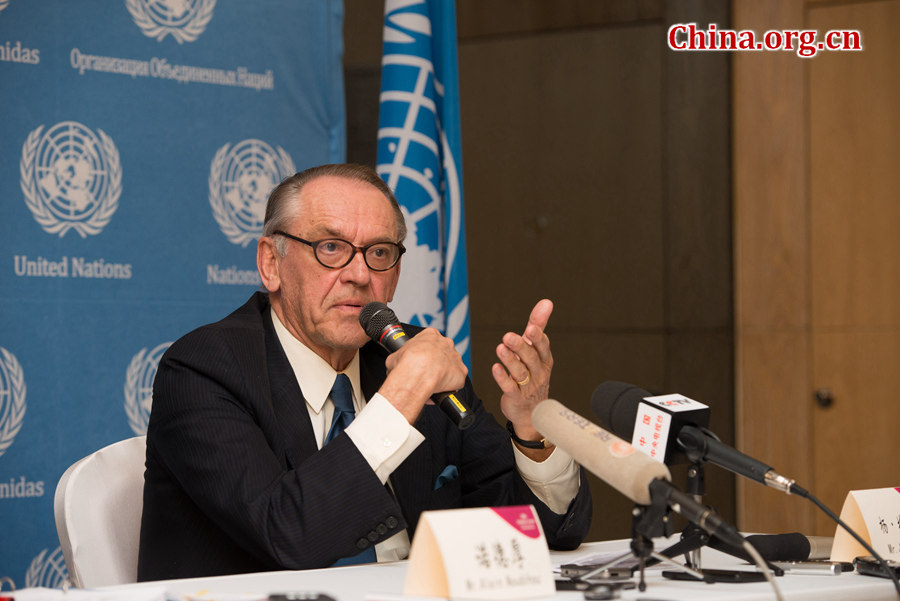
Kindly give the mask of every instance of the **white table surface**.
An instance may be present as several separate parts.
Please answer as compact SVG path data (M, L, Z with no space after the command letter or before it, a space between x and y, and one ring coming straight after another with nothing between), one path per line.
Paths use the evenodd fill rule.
M299 571L283 571L205 578L174 580L103 588L92 591L71 590L66 593L51 589L19 591L16 601L72 601L95 600L151 601L182 600L248 601L265 600L270 593L311 591L324 593L339 601L396 601L410 598L402 596L408 561L393 563ZM896 601L900 599L890 580L851 573L838 575L801 575L789 574L775 579L785 600L842 601L858 599L868 601L889 600ZM627 600L662 601L747 600L771 600L776 598L769 582L749 583L707 583L669 580L663 577L661 568L651 568L646 571L647 589L643 592L636 589L622 591L621 598ZM550 553L553 566L582 561L595 556L628 551L628 539L584 544L575 551ZM702 551L702 568L753 569L735 558L705 547ZM542 601L574 601L584 599L583 593L575 591L558 591L554 596ZM656 541L655 550L663 550L669 541Z

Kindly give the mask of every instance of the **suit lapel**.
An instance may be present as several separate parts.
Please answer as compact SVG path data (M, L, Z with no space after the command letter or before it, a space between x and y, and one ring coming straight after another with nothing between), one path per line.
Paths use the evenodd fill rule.
M266 310L263 316L265 332L265 343L273 409L280 422L280 431L284 441L286 457L289 469L295 468L317 451L315 436L310 421L307 405L293 371L275 332L270 312Z
M386 377L386 370L384 362L388 352L375 342L370 341L360 349L360 383L366 402L378 392Z

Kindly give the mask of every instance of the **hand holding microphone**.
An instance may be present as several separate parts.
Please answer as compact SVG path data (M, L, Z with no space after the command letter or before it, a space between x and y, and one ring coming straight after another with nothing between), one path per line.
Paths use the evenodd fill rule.
M454 381L460 384L453 389L461 388L467 371L461 359L452 347L452 343L438 334L436 330L425 330L417 336L419 346L427 349L430 355L423 358L407 359L403 364L404 374L392 371L385 383L401 393L387 396L394 402L400 397L421 397L421 379L412 373L442 382ZM363 307L359 317L360 323L367 335L393 354L408 342L409 338L393 311L383 303L373 302ZM439 392L431 395L431 400L462 430L474 423L474 415L456 392ZM397 406L412 423L421 409L421 399L411 407ZM450 369L437 370L435 366L450 361ZM454 358L447 360L447 354L452 354ZM433 335L438 340L428 340ZM435 357L443 357L440 361Z

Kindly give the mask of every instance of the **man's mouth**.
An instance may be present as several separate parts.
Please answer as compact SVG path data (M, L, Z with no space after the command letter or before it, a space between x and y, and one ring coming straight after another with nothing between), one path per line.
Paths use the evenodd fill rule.
M364 302L352 301L342 302L336 303L332 306L340 310L345 310L359 312L365 304Z

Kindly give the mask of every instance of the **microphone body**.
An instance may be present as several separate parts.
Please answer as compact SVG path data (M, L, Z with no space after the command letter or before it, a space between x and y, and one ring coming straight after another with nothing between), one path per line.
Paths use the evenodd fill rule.
M732 447L721 442L695 426L687 425L681 428L677 435L677 441L687 452L696 451L700 459L720 466L728 470L767 485L766 475L773 471L771 467L755 459L744 454Z
M691 423L690 418L672 422L672 426L667 432L670 445L673 440L692 461L707 461L730 471L786 493L801 494L806 493L791 480L777 473L769 466L720 441L704 427L708 420L708 408L706 408L705 422ZM609 425L615 434L628 438L636 435L637 429L635 424L640 418L642 406L673 395L654 397L650 393L635 386L617 382L604 382L594 391L591 401L592 410L604 425ZM706 405L690 401L702 407Z
M360 324L369 337L380 344L387 350L392 353L398 350L408 340L408 336L393 311L383 303L373 302L363 307L359 317ZM453 392L433 394L431 399L451 420L461 430L466 429L474 423L474 415L458 395Z
M666 466L642 453L630 444L568 409L557 401L550 399L540 402L531 415L534 427L549 440L572 456L580 464L621 493L640 505L651 505L653 498L664 497L668 506L705 530L728 544L742 547L743 539L735 528L723 521L713 510L698 503L670 483L671 475Z
M622 494L640 505L651 505L649 484L653 479L671 480L671 474L664 464L651 460L625 441L566 408L555 400L550 399L540 402L531 414L534 426L542 435L572 456L579 463Z
M833 537L806 536L798 532L782 534L760 534L747 536L746 540L755 547L763 559L772 562L797 562L830 559L833 542ZM714 537L706 543L712 548L739 556L743 559L752 562L750 556L744 552L730 547Z
M670 482L661 480L653 480L650 485L651 490L664 496L669 506L675 511L711 535L728 544L739 549L743 547L744 539L735 528L723 520L712 508L702 505L694 500L692 496L684 493L673 486Z

